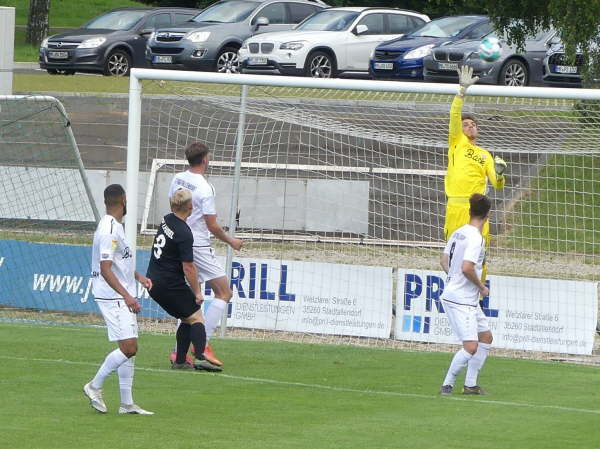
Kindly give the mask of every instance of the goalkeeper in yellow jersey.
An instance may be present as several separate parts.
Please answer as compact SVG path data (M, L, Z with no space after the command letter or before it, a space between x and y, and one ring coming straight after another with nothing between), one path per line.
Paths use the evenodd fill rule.
M443 238L447 241L455 230L469 222L469 198L473 193L485 194L487 189L487 179L495 189L502 189L505 184L504 172L507 164L499 157L493 158L487 150L476 145L476 140L478 136L478 128L477 123L473 117L462 113L462 108L465 95L468 88L477 82L478 78L472 76L473 68L464 64L459 70L459 78L460 88L452 103L450 111L448 163L445 181L445 191L447 198L447 204ZM489 224L487 221L481 231L488 248L490 239L489 230ZM484 267L484 279L486 271Z

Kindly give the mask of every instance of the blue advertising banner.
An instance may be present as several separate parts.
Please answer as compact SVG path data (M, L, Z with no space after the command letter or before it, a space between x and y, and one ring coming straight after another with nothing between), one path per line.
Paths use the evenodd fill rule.
M100 313L91 294L91 246L37 243L12 240L0 240L0 304L8 306L85 313ZM143 310L140 316L158 318L167 316L149 297L140 287L140 294ZM149 251L140 250L137 254L137 271L145 273L149 258Z

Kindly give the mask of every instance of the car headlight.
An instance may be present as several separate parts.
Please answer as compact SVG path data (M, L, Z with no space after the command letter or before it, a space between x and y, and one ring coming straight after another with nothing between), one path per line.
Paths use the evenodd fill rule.
M154 32L151 32L148 38L148 40L154 40L156 36L156 31L152 31Z
M285 50L291 50L296 51L302 49L304 45L304 42L300 41L292 41L290 42L283 43L280 45L280 49Z
M242 44L242 45L240 49L245 50L249 49L248 48L248 44L245 40Z
M188 33L185 37L185 39L194 43L199 43L204 42L209 38L210 34L210 32L202 31L195 31Z
M40 47L41 48L47 48L48 44L48 38L46 38L41 42Z
M430 54L431 50L434 45L435 44L427 44L429 45L422 46L417 48L410 51L404 55L403 59L413 59L422 58Z
M98 38L93 38L85 40L77 46L79 47L77 48L94 48L98 47L103 44L106 40L106 38L104 37L96 37Z

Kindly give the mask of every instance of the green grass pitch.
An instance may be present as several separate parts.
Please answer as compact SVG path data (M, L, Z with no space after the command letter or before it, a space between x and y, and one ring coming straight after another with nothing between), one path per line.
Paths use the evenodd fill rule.
M380 349L227 339L214 340L213 347L226 364L224 374L170 371L166 357L174 341L173 336L142 334L136 364L134 399L143 407L156 412L154 416L118 415L118 383L114 374L105 383L105 398L110 412L104 416L92 410L82 392L82 385L91 378L106 353L113 348L103 328L35 325L0 322L1 448L70 448L119 449L236 448L253 449L322 448L392 449L501 448L597 448L600 440L600 371L595 367L490 357L479 380L492 393L484 397L465 397L457 393L447 399L436 394L452 354L444 353L425 353Z

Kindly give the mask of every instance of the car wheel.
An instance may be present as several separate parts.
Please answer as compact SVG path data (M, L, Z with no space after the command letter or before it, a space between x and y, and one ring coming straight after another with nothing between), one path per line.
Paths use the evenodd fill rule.
M510 59L505 63L500 72L499 80L499 84L507 86L527 86L529 83L529 75L527 66L522 61L515 59Z
M215 71L221 73L239 73L239 64L238 49L234 47L224 47L219 53L216 59L216 64Z
M331 78L335 76L336 72L335 62L329 54L319 51L317 51L310 54L307 58L305 65L305 75L316 78Z
M130 70L131 66L131 57L126 51L122 50L113 50L109 55L106 60L104 64L104 68L103 73L107 76L125 76L129 75Z

